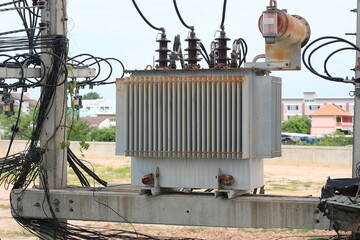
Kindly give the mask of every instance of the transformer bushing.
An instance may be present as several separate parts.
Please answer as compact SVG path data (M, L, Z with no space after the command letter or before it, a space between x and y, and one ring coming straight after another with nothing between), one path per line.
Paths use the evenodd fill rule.
M155 67L160 68L167 68L168 66L168 62L170 61L168 57L168 52L170 52L170 50L168 48L168 43L171 42L171 41L166 38L166 34L162 32L161 36L162 37L155 42L159 42L159 49L156 50L156 52L159 52L159 59L156 60L156 62L160 63Z
M188 67L195 67L199 68L200 67L197 63L202 59L198 58L198 53L200 49L197 44L197 43L201 40L197 38L195 32L191 31L187 39L184 40L188 42L188 48L187 48L184 50L188 52L188 58L187 58L184 60L188 62Z
M218 42L218 47L214 49L217 51L216 64L219 65L227 65L228 60L230 60L230 59L227 55L227 51L231 49L227 47L227 41L228 41L231 39L227 37L226 38L225 31L221 31L219 37L214 40L217 40Z

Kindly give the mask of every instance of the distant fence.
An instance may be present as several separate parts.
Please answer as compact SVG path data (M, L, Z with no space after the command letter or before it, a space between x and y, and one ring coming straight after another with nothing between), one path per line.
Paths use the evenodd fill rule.
M325 147L307 146L303 146L284 145L282 148L282 157L266 160L269 161L283 163L310 164L339 165L337 166L351 166L352 162L352 147ZM115 156L115 142L88 142L90 146L88 150L83 150L84 155L105 156ZM25 148L27 141L14 141L11 152L13 153L21 151ZM5 140L0 140L0 153L5 154L9 143L9 141ZM80 146L78 142L72 142L70 147L75 154L80 154Z
M88 150L82 150L82 151L85 155L104 156L115 156L115 143L113 142L86 142L90 144ZM15 153L24 150L28 141L18 140L17 140L12 143L11 153ZM7 140L0 140L0 153L6 153L7 149L8 149L9 141ZM79 142L71 142L71 143L70 147L75 154L81 154Z
M310 164L322 164L326 165L349 166L349 168L352 164L352 147L337 147L315 146L306 146L286 145L282 145L282 157L272 159L269 161L275 161L280 163L282 162L287 163Z

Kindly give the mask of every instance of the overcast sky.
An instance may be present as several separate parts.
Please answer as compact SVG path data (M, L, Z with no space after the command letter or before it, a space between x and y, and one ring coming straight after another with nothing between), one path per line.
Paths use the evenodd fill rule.
M144 69L146 65L153 63L153 57L157 58L155 51L158 47L156 41L158 32L150 28L141 18L132 4L132 0L109 0L105 1L83 0L68 0L69 28L68 38L70 39L70 55L76 55L82 53L88 53L101 57L114 57L120 59L127 69ZM356 14L349 12L356 7L356 1L315 0L290 1L278 0L278 8L287 9L289 14L301 15L309 22L312 30L311 41L321 36L334 36L343 37L355 43L355 36L345 36L345 32L355 32ZM268 0L245 1L237 0L228 0L225 24L225 29L228 37L232 39L243 37L247 42L249 47L248 60L264 52L264 41L257 27L259 17L269 4ZM223 0L177 0L179 8L185 22L194 26L197 35L208 49L216 31L219 30L221 19ZM354 87L349 84L333 83L316 77L303 67L302 71L282 72L273 72L272 75L283 77L283 97L301 97L304 91L316 91L319 97L345 97ZM180 34L184 49L186 44L183 40L187 37L188 31L177 18L172 0L137 0L138 6L153 25L166 28L168 39L172 40L176 34ZM349 69L353 68L355 63L355 52L349 52L335 56L328 67L333 75L343 77L347 76L352 77L353 73ZM105 98L115 98L115 86L94 88ZM121 73L120 68L117 68L118 73L115 77L119 77ZM320 60L315 64L321 67L322 61ZM3 24L4 19L0 19Z

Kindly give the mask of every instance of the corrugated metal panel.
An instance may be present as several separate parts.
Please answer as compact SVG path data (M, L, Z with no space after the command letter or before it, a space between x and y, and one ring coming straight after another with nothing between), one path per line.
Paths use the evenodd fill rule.
M242 110L242 76L236 75L213 75L207 76L202 75L198 76L163 76L129 77L124 79L127 105L126 118L128 128L126 136L126 156L152 157L223 158L241 158L242 150L241 134Z

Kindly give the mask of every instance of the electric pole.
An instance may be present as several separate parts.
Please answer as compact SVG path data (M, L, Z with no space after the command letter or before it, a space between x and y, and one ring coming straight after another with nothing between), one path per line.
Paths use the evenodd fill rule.
M66 163L67 149L61 149L61 142L66 141L66 113L67 109L66 88L66 81L65 83L56 87L56 90L52 100L52 104L49 105L48 114L43 126L40 141L41 147L45 147L44 161L44 165L43 165L47 172L49 188L52 189L57 189L67 187L67 165ZM66 0L48 0L47 8L42 11L42 21L46 23L48 27L46 30L42 31L42 35L62 35L66 38L67 26L67 5ZM47 70L49 70L51 66L51 61L52 57L50 55L46 55L44 63L45 62ZM66 55L63 60L66 64ZM59 77L59 79L63 79L63 77Z
M356 177L356 171L357 165L360 161L360 147L359 149L360 143L360 79L360 52L356 50L355 75L356 83L355 83L354 106L354 115L353 138L353 152L352 173L352 177ZM357 15L356 38L356 44L359 48L360 44L360 0L357 0L357 9L356 11Z

